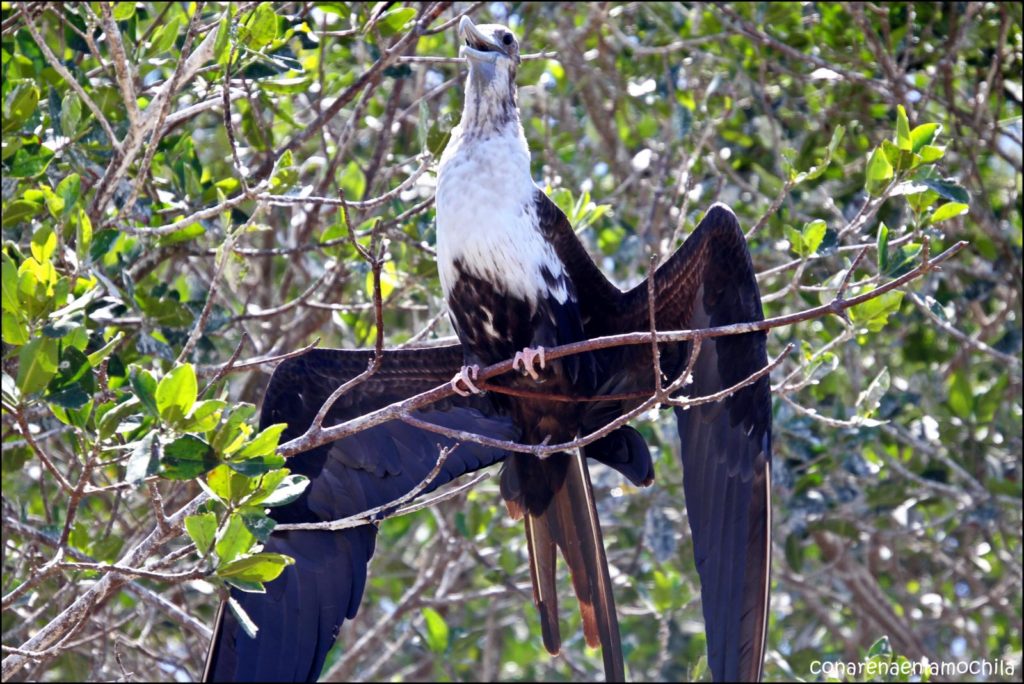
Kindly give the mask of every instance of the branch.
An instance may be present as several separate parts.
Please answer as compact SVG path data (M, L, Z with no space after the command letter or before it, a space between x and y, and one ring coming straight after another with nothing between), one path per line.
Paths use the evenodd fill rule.
M764 331L831 315L840 315L845 311L897 288L935 269L965 248L968 243L962 240L935 257L922 263L902 276L858 296L847 299L834 299L828 304L792 314L768 319L699 330L683 330L656 333L658 343L688 341L697 338L710 338ZM449 382L435 388L361 416L327 428L311 428L302 435L279 446L278 454L289 457L369 428L393 420L415 421L409 413L455 394ZM651 344L652 332L644 331L607 336L546 349L546 358L550 360L584 352L630 345ZM513 371L513 363L511 359L481 369L479 376L481 381ZM493 439L488 445L507 448L511 445Z
M29 31L38 47L40 48L49 64L74 91L96 118L106 134L115 153L120 152L121 144L115 135L106 116L77 80L54 54L37 29L31 17L27 4L19 4L19 14L24 18L25 26Z
M438 2L424 10L417 19L413 27L387 50L370 68L357 78L355 82L339 95L326 110L321 113L298 133L274 152L273 159L280 158L286 151L296 149L308 140L337 115L358 94L381 74L383 70L398 59L411 41L419 39L426 31L430 23L452 4L451 2Z
M320 339L316 338L312 343L294 351L281 354L257 357L240 363L233 363L229 360L228 364L212 366L201 366L196 370L198 377L204 377L208 375L213 375L215 379L210 384L214 383L224 375L230 372L238 372L250 370L263 365L274 364L287 359L302 355L319 346ZM209 385L203 390L204 394L208 390ZM245 333L245 338L249 337Z
M99 605L107 600L128 581L125 576L109 572L88 588L72 603L18 648L19 652L6 656L2 662L2 678L7 681L32 659L25 652L34 653L44 651L75 630ZM207 498L204 493L193 499L167 520L167 531L154 530L126 553L118 564L124 567L138 567L156 548L179 535L185 517L193 513Z
M449 448L441 448L438 458L433 467L419 483L405 494L394 500L348 517L337 520L312 523L291 523L279 524L274 527L273 532L295 530L328 530L333 531L361 526L381 519L380 514L410 501L432 483L439 473L450 455L459 445Z

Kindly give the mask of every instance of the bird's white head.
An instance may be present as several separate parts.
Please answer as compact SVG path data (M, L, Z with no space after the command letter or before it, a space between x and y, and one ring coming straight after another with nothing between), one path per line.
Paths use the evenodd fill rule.
M498 24L475 25L467 16L463 16L459 25L459 35L464 44L459 54L467 60L469 67L462 123L463 132L469 134L499 130L509 123L518 121L515 80L520 59L519 44L513 32L506 27Z

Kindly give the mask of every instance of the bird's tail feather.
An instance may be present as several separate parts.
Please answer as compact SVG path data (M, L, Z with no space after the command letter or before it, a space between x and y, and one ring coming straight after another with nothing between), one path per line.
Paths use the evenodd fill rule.
M524 516L535 602L538 606L545 648L554 655L560 651L560 644L555 577L555 546L559 548L569 568L575 592L578 598L586 643L592 647L601 646L607 681L624 681L624 668L620 637L612 589L601 531L588 470L584 458L579 454L560 453L543 460L534 459L529 464L531 481L543 481L551 487L546 506L536 505L529 492L522 492L525 499L507 501L513 517Z

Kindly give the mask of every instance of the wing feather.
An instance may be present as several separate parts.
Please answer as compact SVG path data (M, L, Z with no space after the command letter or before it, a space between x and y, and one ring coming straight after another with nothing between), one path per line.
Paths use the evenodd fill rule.
M719 402L675 410L681 447L687 512L694 543L695 560L700 577L710 665L715 681L760 679L763 660L770 580L770 501L771 405L769 379L765 377ZM746 241L733 213L723 205L714 205L682 246L655 272L656 318L658 330L694 329L763 319L759 292ZM694 379L683 391L688 396L706 396L736 384L767 364L765 332L705 339L694 366ZM620 348L603 356L602 392L650 390L653 384L649 346ZM649 329L647 281L621 296L616 311L588 330L590 336ZM693 346L689 344L660 344L661 368L670 382L684 370ZM632 406L628 402L594 403L590 428Z
M296 561L261 594L232 590L232 595L260 629L255 638L247 637L230 610L220 610L205 677L209 681L315 681L344 619L356 616L366 583L366 566L374 551L375 528L369 525L335 532L291 531L270 536L264 550L291 555ZM306 492L293 503L270 511L278 522L307 522L342 518L393 501L419 484L435 465L440 447L452 445L451 440L395 420L301 454L289 461L289 468L311 478ZM268 386L261 414L261 427L280 422L289 423L282 441L301 435L334 389L367 368L371 352L319 349L281 363ZM380 371L335 403L324 425L330 425L367 413L440 384L459 370L462 350L457 346L386 353ZM502 439L516 439L520 432L483 397L443 401L416 415L424 421ZM506 457L505 451L473 444L462 444L452 452L436 479L424 491L429 491L467 472L483 468Z

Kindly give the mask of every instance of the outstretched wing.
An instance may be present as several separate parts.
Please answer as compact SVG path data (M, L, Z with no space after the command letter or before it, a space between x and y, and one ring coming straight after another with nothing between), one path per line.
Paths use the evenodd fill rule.
M769 605L771 538L771 403L769 378L765 376L718 402L675 409L681 445L686 503L700 581L710 668L716 681L759 681L762 671ZM658 329L696 329L764 319L761 302L747 244L733 212L723 205L713 205L685 244L655 273ZM767 365L766 332L704 339L694 366L693 381L682 393L694 397L707 396L737 384ZM664 354L670 379L678 376L689 357L691 345L680 345ZM627 295L626 308L646 311L646 289L642 287Z
M356 616L366 582L366 566L374 550L376 528L369 525L334 532L294 531L271 535L264 550L291 555L296 561L260 595L232 589L232 595L260 629L254 639L244 632L231 611L221 608L204 677L208 681L316 681L343 620ZM309 522L343 518L395 500L416 487L435 466L441 447L453 445L450 439L394 420L292 457L287 467L310 478L308 489L293 503L270 511L278 522ZM261 428L279 422L289 423L281 441L302 435L327 398L338 386L366 369L373 352L318 349L279 364L266 391L261 414ZM442 384L457 372L463 359L460 346L385 352L380 371L339 399L323 424L331 426ZM510 441L520 434L509 419L497 415L488 398L454 398L416 413L419 419L452 428ZM467 472L483 468L505 457L505 451L464 442L450 454L439 474L424 491L429 491Z
M763 660L770 588L770 514L771 404L769 379L765 377L720 401L676 410L684 474L684 491L700 580L710 668L717 681L760 679ZM655 273L655 310L658 330L695 329L763 319L760 297L746 241L733 212L722 204L712 206L691 236ZM551 203L544 209L553 217L547 222L556 248L580 294L588 337L649 330L649 306L646 281L624 294L607 281L590 259L561 212ZM695 363L693 380L681 394L704 397L734 385L767 365L765 332L705 339ZM653 384L652 362L648 345L616 348L597 353L600 380L599 395L651 391ZM584 418L584 432L595 430L637 404L636 400L592 402ZM686 369L691 344L660 344L661 367L668 383Z

